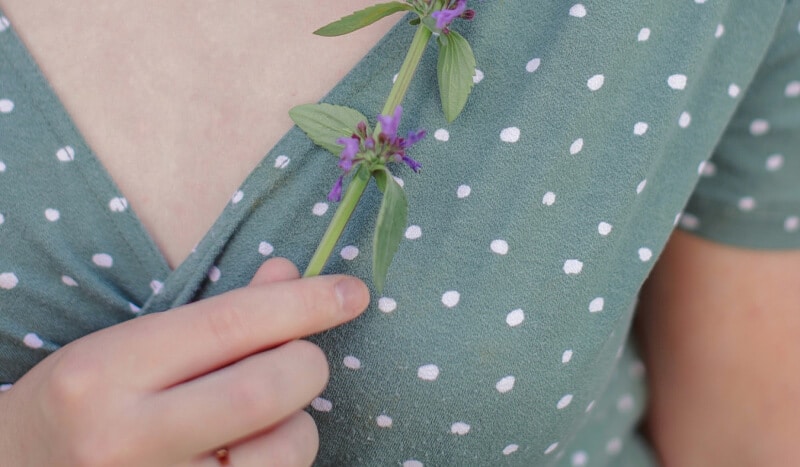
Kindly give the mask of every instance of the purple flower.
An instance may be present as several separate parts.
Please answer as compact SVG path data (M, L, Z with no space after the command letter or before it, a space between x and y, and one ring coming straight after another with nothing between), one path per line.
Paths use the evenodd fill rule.
M339 177L327 196L328 200L332 202L337 202L341 200L342 195L343 181L344 175Z
M466 10L466 0L458 0L454 8L448 8L438 11L433 12L430 16L436 20L436 27L441 30L445 30L453 20L462 15Z
M377 119L381 126L381 133L388 140L396 138L399 124L403 111L402 106L399 105L395 108L393 116L383 115L378 115Z
M346 138L340 138L336 140L336 143L344 146L344 147L340 154L339 167L347 173L352 167L356 156L360 149L360 139L356 136Z
M404 155L403 157L402 155L402 161L406 163L414 172L418 172L421 168L421 164L409 157Z
M409 131L407 138L403 142L403 149L407 148L415 144L421 140L426 136L426 132L423 128L415 132Z

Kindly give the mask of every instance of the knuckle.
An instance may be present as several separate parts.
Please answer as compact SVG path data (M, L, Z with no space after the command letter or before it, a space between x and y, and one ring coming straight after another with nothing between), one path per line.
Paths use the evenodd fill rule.
M53 365L48 386L50 399L61 409L82 409L84 404L89 403L92 399L92 395L96 388L98 379L102 377L102 369L95 359L86 353L74 348L65 347L61 356Z
M213 336L214 342L217 346L226 347L232 342L242 342L247 341L252 337L253 333L252 329L247 320L247 311L235 300L226 300L224 305L217 309L205 314L204 324L208 329L209 335Z

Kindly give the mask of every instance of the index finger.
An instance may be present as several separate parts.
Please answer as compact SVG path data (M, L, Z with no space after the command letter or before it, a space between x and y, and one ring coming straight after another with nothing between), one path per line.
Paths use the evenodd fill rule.
M138 375L137 384L151 390L165 388L217 369L252 354L304 336L316 333L353 319L365 309L369 301L369 293L363 282L350 276L334 275L291 280L247 287L161 313L141 317L89 336L103 341L94 345L102 345L108 355L127 355L122 364L113 365L121 377L130 381L130 375Z

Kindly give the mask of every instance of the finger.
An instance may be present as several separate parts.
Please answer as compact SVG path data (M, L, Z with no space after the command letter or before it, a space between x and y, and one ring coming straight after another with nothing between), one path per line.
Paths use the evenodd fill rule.
M300 278L299 272L295 265L287 259L281 258L275 258L267 261L258 269L250 283L250 286L254 286Z
M306 467L312 464L319 448L319 440L317 428L311 416L303 411L299 411L275 428L265 433L255 436L233 445L228 446L228 459L231 467ZM220 462L212 453L203 456L190 464L190 467L220 467Z
M103 349L103 355L126 355L125 359L114 363L110 377L116 382L131 384L131 375L138 375L133 384L146 391L159 390L220 368L244 357L301 337L316 333L350 320L365 309L369 299L368 291L363 282L349 276L321 276L311 278L292 280L240 289L166 312L142 317L91 335L94 348Z
M156 452L174 454L176 459L188 458L206 451L212 447L231 443L274 426L308 404L325 386L328 376L327 359L319 348L305 341L293 341L278 348L247 358L228 367L154 395L147 402L140 415L143 427L159 426L159 435L152 431L149 440L147 432L143 433L144 439L141 444ZM164 433L175 435L165 437Z

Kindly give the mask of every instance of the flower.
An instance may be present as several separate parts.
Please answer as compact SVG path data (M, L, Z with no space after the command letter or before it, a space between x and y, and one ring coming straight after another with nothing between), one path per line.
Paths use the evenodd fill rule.
M472 19L474 16L474 10L466 10L466 0L457 0L455 4L451 3L445 8L439 11L435 11L430 16L436 20L436 27L444 32L448 32L448 27L457 17L463 17L466 19Z
M409 132L405 138L397 136L398 129L403 111L402 106L398 105L390 115L378 115L377 120L380 125L380 131L377 140L372 136L366 122L360 122L351 136L337 138L336 143L344 147L339 155L339 168L344 172L337 180L327 196L330 201L341 201L344 177L359 163L367 162L371 170L376 166L382 166L390 162L399 162L404 163L415 172L419 172L421 165L406 154L406 150L424 138L427 134L424 129Z

